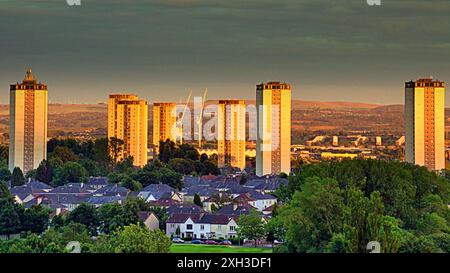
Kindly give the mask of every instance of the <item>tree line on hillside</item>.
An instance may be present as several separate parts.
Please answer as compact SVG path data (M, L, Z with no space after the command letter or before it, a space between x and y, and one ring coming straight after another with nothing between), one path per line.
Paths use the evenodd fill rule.
M304 165L290 176L288 185L280 188L276 194L284 203L277 211L277 215L270 220L269 225L274 235L284 241L284 245L277 250L281 252L298 252L302 253L315 252L362 253L367 252L367 244L371 241L380 242L382 252L394 253L399 252L415 253L438 252L450 252L450 211L448 206L450 197L450 182L448 174L439 175L424 168L405 163L358 159Z

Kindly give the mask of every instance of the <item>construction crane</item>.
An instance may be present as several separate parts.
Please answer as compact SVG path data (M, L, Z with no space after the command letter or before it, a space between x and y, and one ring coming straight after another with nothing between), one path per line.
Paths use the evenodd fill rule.
M198 147L201 148L202 148L202 123L204 107L208 89L206 88L203 95L201 103L201 107L199 115L197 118L198 137Z
M189 93L187 98L186 103L181 116L177 121L177 127L179 131L178 134L178 140L180 145L182 144L183 136L183 121L185 114L186 111L192 95L192 91L193 90L189 89Z

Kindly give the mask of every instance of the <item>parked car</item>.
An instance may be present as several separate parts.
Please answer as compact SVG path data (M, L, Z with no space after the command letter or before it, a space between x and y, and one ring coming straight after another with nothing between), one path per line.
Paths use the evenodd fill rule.
M207 240L205 243L209 245L218 245L219 243L213 240Z
M204 244L204 242L202 241L197 239L193 239L191 243L194 244Z
M184 243L185 241L180 238L176 237L172 239L172 242L175 243Z
M232 245L232 242L228 240L223 240L225 241L220 242L220 245Z

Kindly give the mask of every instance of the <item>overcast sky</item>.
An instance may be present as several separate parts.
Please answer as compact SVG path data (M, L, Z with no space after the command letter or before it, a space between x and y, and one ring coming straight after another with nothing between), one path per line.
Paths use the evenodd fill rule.
M38 78L49 85L50 102L104 102L109 92L133 92L151 101L183 100L190 88L199 96L207 86L210 98L254 98L256 84L262 81L279 80L293 84L293 98L306 100L371 102L384 104L403 103L403 87L405 81L431 75L450 83L450 0L382 0L382 7L367 5L366 0L83 0L80 7L69 7L64 0L0 0L0 87L0 104L9 101L9 84L22 80L27 67L31 67Z

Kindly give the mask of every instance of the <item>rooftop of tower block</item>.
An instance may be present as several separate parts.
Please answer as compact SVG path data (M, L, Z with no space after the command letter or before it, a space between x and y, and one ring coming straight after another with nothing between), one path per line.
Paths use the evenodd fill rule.
M38 83L35 77L32 73L31 67L26 70L26 73L22 83L17 82L16 84L12 84L10 85L10 89L11 91L20 90L47 90L47 85L40 83Z
M431 77L427 78L418 79L415 81L410 81L405 83L405 87L409 88L416 87L444 87L445 83L444 82L439 80L435 80Z
M223 100L219 100L219 104L245 104L245 101L244 100L230 99L225 99Z
M153 106L160 106L171 107L176 106L176 103L172 102L155 102L154 101Z
M280 90L290 90L291 88L290 84L277 81L270 81L266 83L262 83L258 85L257 86L257 90L269 89Z

